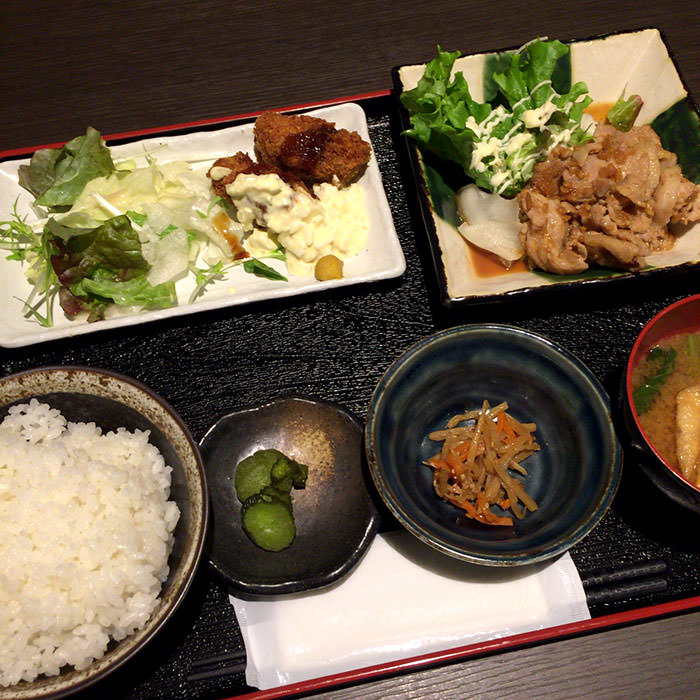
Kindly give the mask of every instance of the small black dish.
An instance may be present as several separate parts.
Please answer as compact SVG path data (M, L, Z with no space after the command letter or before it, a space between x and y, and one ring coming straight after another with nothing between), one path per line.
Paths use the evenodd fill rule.
M210 485L213 518L208 550L211 565L237 591L255 595L298 592L330 584L348 573L359 561L379 527L379 514L367 487L364 472L363 427L360 421L339 405L300 397L288 397L259 406L232 412L220 418L201 440L200 447ZM240 507L234 484L235 468L238 462L259 449L275 448L309 467L306 488L291 491L297 534L291 546L279 552L268 552L255 545L242 529Z

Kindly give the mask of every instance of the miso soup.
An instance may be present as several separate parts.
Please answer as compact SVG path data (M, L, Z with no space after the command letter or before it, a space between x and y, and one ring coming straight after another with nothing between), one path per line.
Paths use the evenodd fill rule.
M666 337L654 346L631 372L633 399L641 425L650 443L669 465L694 483L700 484L700 330L687 333L679 333ZM693 392L680 392L694 386L698 386L698 401L693 401L688 395ZM679 461L679 446L681 450L681 457Z

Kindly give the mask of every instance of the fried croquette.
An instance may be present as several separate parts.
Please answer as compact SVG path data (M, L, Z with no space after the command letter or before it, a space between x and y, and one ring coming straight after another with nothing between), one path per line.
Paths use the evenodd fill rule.
M265 112L257 118L254 128L254 144L256 157L262 163L292 173L310 185L322 182L337 182L340 187L345 186L358 179L365 170L371 154L370 145L356 132L336 128L331 122L306 115L285 115L275 112Z

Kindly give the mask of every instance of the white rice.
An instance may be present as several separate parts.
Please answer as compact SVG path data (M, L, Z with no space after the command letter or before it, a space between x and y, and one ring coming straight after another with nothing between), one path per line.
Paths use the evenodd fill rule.
M39 674L56 675L66 663L82 670L104 654L110 638L119 641L144 626L156 605L158 596L169 571L167 562L179 513L175 501L168 501L171 470L158 450L148 440L149 432L122 429L104 434L94 423L68 423L59 411L32 399L29 404L13 406L0 426L0 687L35 679Z

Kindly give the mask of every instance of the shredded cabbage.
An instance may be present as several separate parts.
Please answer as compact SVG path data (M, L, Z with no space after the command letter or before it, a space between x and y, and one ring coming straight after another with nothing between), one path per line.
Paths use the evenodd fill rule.
M48 216L29 224L15 208L9 220L0 222L0 247L9 251L8 258L20 262L33 289L25 301L24 314L45 326L53 325L53 302L57 298L68 319L86 312L89 321L100 320L116 306L140 308L164 308L178 304L175 282L191 274L197 284L189 299L189 304L213 282L222 278L227 267L244 262L241 245L247 231L227 212L227 204L214 193L203 170L183 160L160 163L149 153L142 168L132 160L115 164L98 131L91 129L59 149L40 149L27 165L19 166L19 184L34 194L36 210ZM251 271L244 265L243 270L272 279L280 279L261 264ZM284 252L279 246L265 252L265 257L284 259Z
M57 221L65 226L85 227L98 225L115 215L123 213L128 214L138 232L144 258L152 265L147 278L153 284L181 279L188 274L190 264L202 253L206 253L207 262L230 261L233 255L225 238L215 225L214 217L223 211L222 206L210 189L206 178L192 170L186 161L175 161L161 164L153 160L147 166L126 171L117 171L107 176L95 178L88 183L67 214L55 217Z

